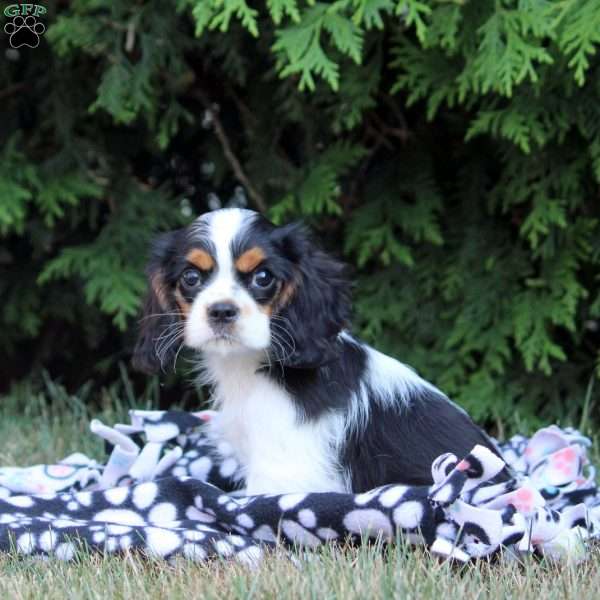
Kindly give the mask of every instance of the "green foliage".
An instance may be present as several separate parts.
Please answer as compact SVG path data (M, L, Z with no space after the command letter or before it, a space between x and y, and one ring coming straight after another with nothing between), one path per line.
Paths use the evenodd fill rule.
M139 311L141 298L146 288L146 282L143 273L146 255L151 239L151 233L168 224L177 225L178 221L172 210L159 193L131 190L123 192L123 200L114 210L94 241L85 244L67 247L59 255L47 261L38 278L38 283L44 284L57 279L79 277L84 281L83 289L86 303L98 305L101 311L113 316L114 325L124 330L128 324L128 318L134 317Z
M27 209L27 205L31 200L33 195L29 187L38 183L34 167L27 163L25 156L16 149L16 136L11 139L7 140L0 159L0 232L4 235L13 230L19 233L23 231Z
M110 377L110 366L127 356L144 288L143 269L148 242L156 231L172 228L216 204L251 204L279 222L301 217L319 229L327 245L356 266L355 305L357 330L370 341L416 367L482 420L529 422L594 420L594 398L583 405L591 377L600 377L600 209L598 198L600 179L600 17L596 0L265 0L179 0L176 6L155 0L131 3L81 0L49 10L42 46L22 51L0 65L0 96L4 102L0 155L0 270L2 363L22 374L48 365L75 386L88 376ZM21 356L33 356L23 370Z
M342 215L342 210L338 202L340 195L339 179L364 156L365 151L362 147L342 142L338 143L334 142L299 174L297 184L292 187L292 191L270 209L270 216L276 222L280 223L286 218L296 215Z

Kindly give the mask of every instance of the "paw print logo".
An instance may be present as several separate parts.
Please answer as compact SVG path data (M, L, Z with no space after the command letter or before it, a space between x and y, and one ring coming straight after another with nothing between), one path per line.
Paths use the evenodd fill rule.
M4 27L4 31L9 35L9 42L12 48L16 49L25 46L31 48L35 48L39 45L40 37L45 31L45 25L36 19L32 14L25 17L18 15L13 18L12 22L7 22Z
M553 468L562 473L565 477L574 478L576 477L579 466L575 449L571 447L568 447L554 453L551 457L550 461Z

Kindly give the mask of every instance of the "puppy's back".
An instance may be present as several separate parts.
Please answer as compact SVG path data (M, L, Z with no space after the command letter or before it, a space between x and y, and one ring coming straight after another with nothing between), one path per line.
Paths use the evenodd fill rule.
M470 418L467 413L452 402L440 391L420 377L409 367L361 343L367 356L364 378L355 409L349 413L350 422L341 455L342 463L349 473L353 492L362 492L385 484L396 483L416 485L428 485L432 483L431 464L442 453L451 452L460 459L468 454L475 445L479 444L489 448L498 455L498 450L490 439Z

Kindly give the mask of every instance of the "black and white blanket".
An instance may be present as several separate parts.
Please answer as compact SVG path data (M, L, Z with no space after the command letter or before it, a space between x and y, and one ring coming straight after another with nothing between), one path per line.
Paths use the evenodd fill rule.
M109 554L135 548L153 556L169 558L181 556L200 561L219 556L255 566L267 548L279 544L311 548L334 541L405 538L412 544L426 544L433 554L463 561L504 551L504 555L515 556L536 552L554 559L584 559L589 542L600 537L600 496L595 481L595 471L586 456L590 441L575 430L549 426L528 439L520 435L501 445L504 462L487 449L477 445L466 458L445 454L432 463L433 486L388 485L362 494L326 493L244 496L237 490L241 474L228 444L212 437L205 423L215 415L209 411L190 413L174 411L131 411L131 424L111 427L92 420L91 431L105 439L111 452L104 466L81 454L73 454L56 464L0 468L0 551L71 559L80 547ZM507 462L516 478L503 484L490 481Z

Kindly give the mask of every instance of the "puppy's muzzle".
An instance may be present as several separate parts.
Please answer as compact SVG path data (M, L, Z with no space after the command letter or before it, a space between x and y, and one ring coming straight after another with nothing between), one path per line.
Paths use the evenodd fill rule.
M239 308L234 304L230 302L218 302L211 305L207 308L208 321L213 328L219 329L232 324L238 319L240 312Z

